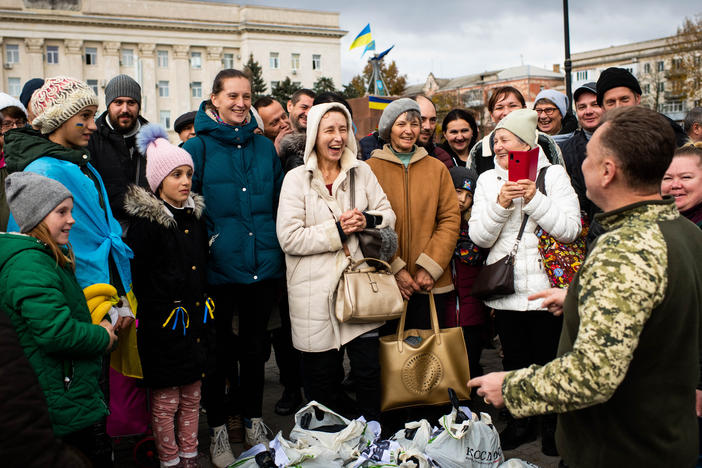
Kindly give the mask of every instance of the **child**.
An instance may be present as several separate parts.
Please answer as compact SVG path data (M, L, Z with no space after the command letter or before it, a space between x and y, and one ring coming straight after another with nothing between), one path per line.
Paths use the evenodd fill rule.
M460 232L456 248L451 263L455 289L448 301L445 316L445 325L449 327L462 326L468 353L471 377L482 375L480 360L486 331L485 327L488 315L484 305L480 300L471 296L471 289L474 282L486 257L485 252L473 243L468 234L468 222L470 218L477 175L474 170L463 167L452 167L450 172L457 194L461 216Z
M158 125L150 124L142 128L137 137L137 144L141 152L147 155L146 176L152 192L137 186L131 186L125 197L125 210L131 218L126 240L136 254L132 263L133 286L138 302L139 321L137 329L137 342L146 387L151 388L152 428L162 466L198 467L197 438L201 380L205 375L205 330L213 321L213 303L205 294L205 276L208 247L203 215L204 197L190 193L193 173L193 162L188 152L169 143L166 131ZM175 439L174 422L177 413L178 443Z
M107 409L98 381L100 373L102 356L111 349L117 338L109 321L104 319L99 325L93 325L83 292L76 279L74 255L68 244L69 234L75 221L72 216L73 196L61 183L31 172L22 172L9 175L5 184L9 207L21 233L0 233L0 308L9 315L25 353L37 376L46 399L54 434L68 444L83 452L92 462L96 462L96 440L93 434L93 425L106 417Z

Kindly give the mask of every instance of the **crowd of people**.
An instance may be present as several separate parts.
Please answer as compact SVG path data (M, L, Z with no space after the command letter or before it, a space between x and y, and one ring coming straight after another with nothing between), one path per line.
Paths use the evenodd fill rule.
M105 110L96 118L101 103L87 83L65 76L29 80L18 100L1 92L0 315L3 423L0 427L3 457L12 466L114 466L108 419L130 400L118 391L125 386L149 401L149 421L161 466L199 467L197 431L202 406L209 428L212 465L225 468L235 461L231 443L267 444L272 434L263 420L264 366L273 347L284 390L274 412L291 416L306 399L318 401L346 417L393 422L393 416L380 412L379 336L395 333L397 322L341 323L335 314L337 285L348 261L364 258L358 234L373 227L382 233L381 256L390 266L406 306L406 328L430 329L430 301L434 300L443 327L463 327L474 396L503 410L508 423L500 435L503 450L535 440L540 426L543 453L562 457L561 466L694 466L699 449L696 417L702 416L700 316L702 302L702 107L691 110L682 126L641 105L641 87L625 69L609 68L597 80L575 89L573 106L560 90L542 89L529 109L521 91L509 85L492 90L487 107L493 126L481 136L473 111L457 108L445 113L437 142L437 108L427 95L396 98L383 111L375 133L356 136L351 105L337 94L298 90L286 104L264 95L253 102L250 78L239 70L221 69L200 108L179 117L173 127L182 142L172 145L165 129L141 117L141 86L127 74L111 78L105 89ZM570 286L553 288L540 245L543 231L558 243L570 245L587 233L587 251ZM472 294L483 267L513 256L513 292L481 299ZM537 153L537 178L510 179L509 161L515 151ZM484 375L479 360L492 335L492 325L499 336L504 372ZM115 289L111 306L97 317L85 291L105 285ZM133 361L114 373L115 349ZM344 354L351 364L345 376Z

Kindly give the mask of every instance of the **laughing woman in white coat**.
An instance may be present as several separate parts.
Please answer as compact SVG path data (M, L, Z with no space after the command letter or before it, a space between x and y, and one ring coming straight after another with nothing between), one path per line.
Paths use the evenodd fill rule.
M303 165L292 170L287 174L281 190L277 220L277 236L286 257L287 281L293 344L302 353L304 386L308 398L316 400L345 415L363 414L367 419L376 419L379 414L380 374L378 355L379 339L377 329L382 323L356 324L340 323L335 317L334 296L339 278L348 261L342 248L345 242L353 259L363 258L356 234L366 227L394 227L395 215L386 196L368 165L356 159L357 150L351 117L345 106L336 102L313 106L308 115L307 137ZM348 398L341 389L343 346L347 350L356 385L357 408L350 408ZM355 207L351 206L349 174L354 170Z
M470 237L478 246L491 249L486 264L492 264L509 253L514 246L524 214L529 216L515 257L514 270L515 293L484 301L487 305L495 310L496 327L499 334L504 355L503 366L505 371L527 367L532 364L544 364L555 358L562 324L562 317L554 317L541 307L542 299L529 301L528 296L550 287L548 276L542 265L535 231L539 225L560 242L573 242L581 231L580 210L577 197L563 166L550 165L544 151L539 149L538 170L549 166L545 176L546 196L537 190L534 181L522 180L515 182L508 182L508 151L526 151L537 145L537 113L526 108L512 112L497 124L494 134L495 168L482 173L477 182L474 205L469 225ZM502 449L511 449L535 438L534 420L512 420L501 434ZM542 449L546 452L555 452L552 432L555 428L555 419L552 429L550 421L545 421Z

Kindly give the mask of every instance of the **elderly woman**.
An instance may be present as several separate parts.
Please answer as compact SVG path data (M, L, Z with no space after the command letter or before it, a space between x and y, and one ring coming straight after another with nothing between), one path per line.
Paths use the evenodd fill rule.
M411 99L403 98L394 101L385 108L379 123L379 133L382 140L390 142L381 149L374 151L368 162L391 203L398 217L396 226L399 248L391 265L404 299L409 300L407 311L406 328L430 328L428 292L434 291L438 310L444 310L447 293L453 289L450 272L448 268L459 232L460 214L455 191L450 173L444 164L416 145L420 129L421 116L418 104ZM393 332L394 328L389 325L385 331Z
M521 109L512 112L499 122L494 133L495 168L485 172L478 178L472 215L469 223L470 237L478 246L491 249L486 264L491 264L508 254L514 247L524 216L528 217L516 254L514 265L514 294L489 299L484 303L495 310L496 327L500 337L504 353L503 366L505 371L527 367L532 364L544 364L555 358L563 318L553 316L541 307L542 300L528 300L529 296L550 287L549 279L542 265L535 231L539 226L560 242L573 242L581 231L579 203L565 170L561 165L550 165L543 151L539 148L538 170L545 170L546 195L537 190L534 181L526 179L511 183L508 179L508 159L510 151L524 151L537 147L537 113L532 110ZM501 435L503 449L510 450L536 437L532 419L512 420ZM556 450L552 439L556 420L546 420L542 451L552 453Z
M348 262L344 250L346 246L353 260L363 258L356 233L367 227L395 227L395 215L384 192L367 164L356 159L357 150L352 131L353 125L350 114L344 105L339 103L327 103L313 106L308 115L307 137L303 165L291 170L285 178L280 195L277 222L277 236L286 258L288 294L293 344L302 354L304 387L308 398L316 400L343 414L360 413L368 419L376 419L379 414L380 382L378 323L356 324L340 323L335 316L334 296L340 276ZM347 350L356 384L357 408L351 408L341 386L343 347ZM350 176L354 176L355 206L351 205Z
M698 226L702 228L702 142L688 144L676 150L672 161L662 180L661 191L663 195L670 195L674 197L676 205L680 213Z

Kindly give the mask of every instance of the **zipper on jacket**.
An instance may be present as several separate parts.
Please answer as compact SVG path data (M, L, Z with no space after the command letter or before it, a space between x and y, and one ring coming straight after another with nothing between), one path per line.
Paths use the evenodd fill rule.
M403 163L404 168L405 188L405 214L406 212L405 230L407 234L406 236L405 255L407 256L408 262L410 259L410 244L411 246L410 238L411 234L410 225L411 227L410 218L410 211L409 180L409 163L406 167ZM410 267L409 262L407 266L407 270L409 273Z

